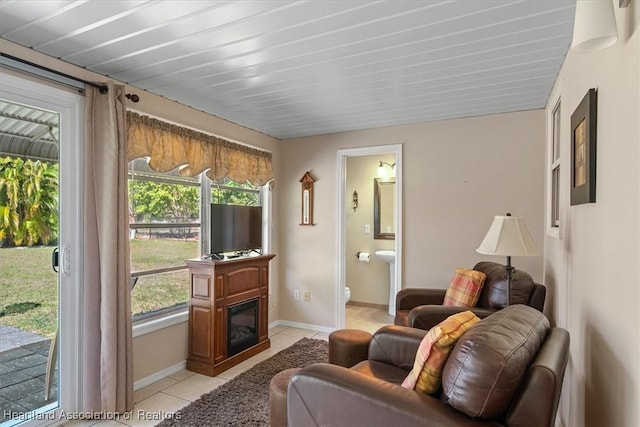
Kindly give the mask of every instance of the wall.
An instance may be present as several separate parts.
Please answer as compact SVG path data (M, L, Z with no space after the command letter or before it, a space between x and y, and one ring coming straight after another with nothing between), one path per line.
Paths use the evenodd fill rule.
M127 108L171 122L206 132L241 143L273 152L273 167L276 171L279 166L279 152L276 139L205 113L127 85L127 93L134 93L140 96L140 103L127 102ZM134 376L136 381L185 361L187 356L187 323L185 323L134 338ZM13 56L89 81L106 81L108 78L47 56L5 40L0 40L1 51ZM278 285L276 280L271 286L269 321L273 322L279 318L278 307ZM278 207L277 187L273 193L273 208L274 230L277 230ZM270 264L272 278L278 279L279 257L275 257ZM273 253L279 253L278 236L274 235L272 243Z
M134 383L152 376L161 371L169 369L186 360L187 355L188 335L188 323L184 322L160 330L135 337L133 343Z
M639 327L640 285L639 281L640 251L640 4L633 0L628 8L619 9L615 0L615 7L620 41L607 49L591 53L568 53L553 92L561 98L562 107L561 168L566 165L562 178L561 237L545 236L544 280L547 287L556 297L551 320L569 330L571 336L570 357L558 420L563 426L640 426L640 340ZM589 88L598 88L596 203L569 207L570 116ZM553 108L551 99L546 112Z
M394 240L388 240L374 239L373 211L374 201L374 179L377 175L378 166L380 161L395 163L395 155L376 155L374 156L356 156L347 158L346 197L345 204L348 208L346 214L346 251L347 255L345 265L346 271L345 275L346 283L351 289L351 301L365 303L381 305L389 305L389 264L375 257L374 252L381 249L394 249ZM368 252L372 255L369 263L360 262L355 255L359 251ZM358 193L359 199L359 206L357 210L352 209L352 196L355 189ZM365 225L369 226L370 232L365 234Z
M446 288L456 267L470 267L482 260L505 262L505 258L484 256L475 252L495 216L508 212L525 218L531 232L541 250L543 241L544 171L544 110L531 111L417 124L287 140L281 142L282 164L277 176L280 199L280 316L282 320L326 327L335 327L336 312L337 211L337 150L351 148L403 143L404 263L403 267L404 287L429 287ZM300 199L299 179L309 169L315 179L315 227L298 227ZM537 280L542 281L542 256L514 258L513 265L527 271ZM294 288L311 290L311 302L293 301Z

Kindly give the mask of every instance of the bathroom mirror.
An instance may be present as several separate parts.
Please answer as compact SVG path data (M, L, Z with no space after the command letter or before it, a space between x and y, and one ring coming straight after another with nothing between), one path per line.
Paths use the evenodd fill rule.
M394 201L395 199L395 178L374 178L374 239L395 240L395 235Z

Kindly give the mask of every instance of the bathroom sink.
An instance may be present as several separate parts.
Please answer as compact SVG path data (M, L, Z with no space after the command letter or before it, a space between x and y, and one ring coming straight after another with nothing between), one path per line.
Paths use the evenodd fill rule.
M395 250L379 250L375 252L376 257L389 264L389 314L394 317L395 314L395 259L396 257Z
M395 263L395 251L393 250L379 250L375 252L375 255L383 261L389 263Z

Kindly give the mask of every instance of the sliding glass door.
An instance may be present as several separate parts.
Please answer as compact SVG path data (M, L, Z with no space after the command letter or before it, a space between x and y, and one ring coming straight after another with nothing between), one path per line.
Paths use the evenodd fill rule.
M0 262L2 270L0 278L0 413L2 426L50 424L62 410L71 411L78 409L80 395L78 338L80 330L81 248L82 140L82 96L75 92L0 72Z

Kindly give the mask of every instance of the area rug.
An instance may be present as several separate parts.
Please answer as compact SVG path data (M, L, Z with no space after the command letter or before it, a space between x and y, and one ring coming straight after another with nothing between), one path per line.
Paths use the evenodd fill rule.
M303 338L291 346L277 353L273 356L258 364L219 387L203 395L197 400L178 411L173 418L162 421L157 427L171 427L175 426L188 427L215 426L269 426L269 387L272 377L279 372L289 368L303 367L313 363L328 361L328 343L322 340Z

